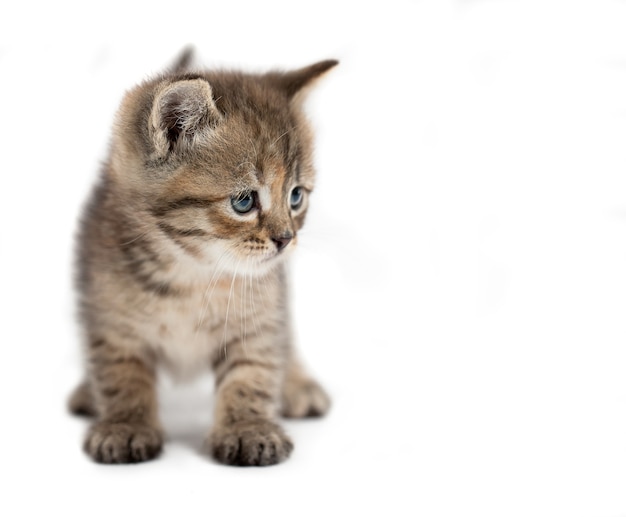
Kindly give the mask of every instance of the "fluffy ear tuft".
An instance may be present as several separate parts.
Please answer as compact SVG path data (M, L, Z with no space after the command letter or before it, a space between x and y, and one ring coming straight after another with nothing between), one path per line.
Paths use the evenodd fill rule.
M213 100L211 87L207 81L202 79L191 79L177 81L163 86L157 93L154 99L150 119L150 132L157 155L162 158L166 157L169 153L182 150L193 145L197 138L216 126L220 121L222 117Z
M339 63L337 60L325 60L303 68L288 72L270 72L267 76L270 82L285 92L289 98L292 98L302 90L311 85L317 79L329 70L334 67Z

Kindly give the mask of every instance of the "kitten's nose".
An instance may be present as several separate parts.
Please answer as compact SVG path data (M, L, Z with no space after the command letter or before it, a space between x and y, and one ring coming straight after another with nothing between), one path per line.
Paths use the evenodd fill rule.
M276 245L278 252L282 251L291 241L293 239L293 235L290 233L288 233L281 236L276 236L271 238L271 239Z

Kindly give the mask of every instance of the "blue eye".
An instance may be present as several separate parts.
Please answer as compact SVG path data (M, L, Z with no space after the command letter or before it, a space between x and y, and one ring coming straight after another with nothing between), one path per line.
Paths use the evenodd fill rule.
M293 210L299 209L302 205L304 197L304 193L302 187L296 187L291 191L290 201L290 205Z
M231 197L231 204L234 210L239 213L244 214L250 212L255 206L255 192L245 192L235 196Z

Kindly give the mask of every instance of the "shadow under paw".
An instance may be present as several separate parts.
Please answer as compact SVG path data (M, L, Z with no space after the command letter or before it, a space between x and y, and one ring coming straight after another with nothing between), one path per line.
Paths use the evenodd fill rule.
M254 422L241 422L228 426L219 427L213 430L207 441L207 447L214 458L223 464L242 466L267 466L276 464L288 458L293 448L293 444L279 425L268 421L256 421Z
M162 435L159 430L144 424L114 423L100 422L93 425L88 432L84 447L86 452L97 462L109 464L134 463L150 460L158 456L162 448Z

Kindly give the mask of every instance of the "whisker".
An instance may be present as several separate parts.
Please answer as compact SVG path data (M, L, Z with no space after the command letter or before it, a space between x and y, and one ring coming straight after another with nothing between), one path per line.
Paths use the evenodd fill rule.
M220 347L223 348L224 355L225 360L227 356L226 343L226 336L231 300L233 293L234 286L237 275L238 270L241 260L242 259L238 259L238 261L235 267L235 271L232 277L231 285L226 310L224 328L222 340Z
M246 271L245 271L242 279L241 300L241 315L240 319L242 328L242 345L244 354L247 358L246 345L246 336L247 332L246 323L246 309L245 292L246 288L247 272L249 266L250 258L248 255L246 266Z
M238 164L235 168L235 170L239 170L242 167L246 165L250 166L252 168L256 167L254 166L256 165L252 162L247 160Z
M131 239L131 240L120 243L120 246L126 246L131 244L144 237L153 231L151 227L144 232Z
M215 264L215 268L212 276L208 284L202 299L201 310L196 328L196 338L203 323L212 295L219 279L219 277L224 270L224 265L220 265L221 261L228 254L226 249L218 258Z
M264 276L262 282L259 278L259 283L264 287L266 295L268 299L272 299L272 296L269 287L269 276Z
M254 286L253 281L255 276L250 272L248 272L250 279L249 289L250 295L249 293L250 304L252 312L252 320L254 327L255 335L259 335L259 327L257 323L257 316L258 316L254 299L254 291L253 293Z
M260 285L264 285L266 291L269 295L269 291L266 284L268 280L266 276L257 276L256 279L256 296L260 298L262 297L261 289ZM259 334L262 335L264 330L264 329L263 325L259 325Z
M270 148L272 147L281 139L295 129L296 128L292 128L288 129L278 137L274 140L270 146Z

